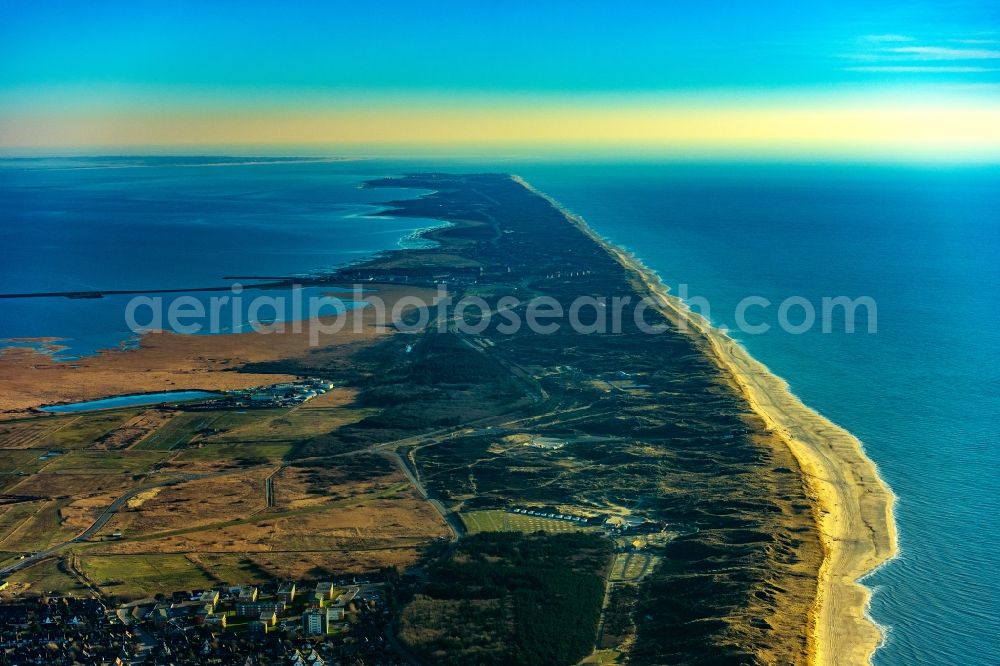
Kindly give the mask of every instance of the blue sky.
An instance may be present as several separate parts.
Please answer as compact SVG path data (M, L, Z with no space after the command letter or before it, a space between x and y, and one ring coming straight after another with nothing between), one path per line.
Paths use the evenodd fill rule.
M107 112L152 108L196 109L210 103L287 109L310 104L319 96L350 106L406 104L427 96L456 106L485 97L534 100L607 95L611 105L658 95L681 100L716 94L755 98L876 94L910 90L914 96L960 94L1000 100L1000 2L982 0L965 2L692 2L616 3L584 2L462 2L144 3L4 2L0 12L0 120L57 110L66 114L101 107Z
M1000 3L981 0L974 2L704 2L642 3L574 2L184 3L5 3L0 31L0 85L8 86L98 83L157 85L249 86L511 91L667 90L710 87L743 88L903 82L1000 83ZM920 67L924 70L860 70L865 67ZM948 49L940 52L893 51L903 48ZM960 72L928 69L957 67L985 70ZM876 36L896 37L899 41L874 42Z

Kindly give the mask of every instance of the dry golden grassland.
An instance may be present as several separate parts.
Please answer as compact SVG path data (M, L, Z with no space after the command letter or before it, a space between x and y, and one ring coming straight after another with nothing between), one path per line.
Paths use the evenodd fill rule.
M354 343L364 342L389 332L376 328L375 313L371 307L348 311L345 326L337 333L311 339L309 325L296 332L290 326L285 333L262 334L184 335L153 333L143 336L138 349L124 350L116 349L68 362L55 361L49 354L26 348L6 348L0 351L0 421L31 415L31 409L46 404L86 400L131 393L192 389L219 390L245 388L291 380L291 376L285 374L232 371L248 364L298 358L313 354L340 355ZM378 285L379 295L390 309L403 296L416 296L429 303L433 295L432 290L390 285Z

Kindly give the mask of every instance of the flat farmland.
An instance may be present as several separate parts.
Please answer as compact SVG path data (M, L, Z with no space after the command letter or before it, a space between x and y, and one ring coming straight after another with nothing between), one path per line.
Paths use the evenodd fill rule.
M44 503L41 499L37 501L23 502L6 505L0 508L0 549L7 540L10 535L11 535L23 524L30 520Z
M8 578L12 590L16 592L27 592L31 594L56 593L77 596L85 596L90 594L90 590L85 586L79 578L71 573L67 561L56 559L49 559L22 570L13 573Z
M80 556L79 561L80 571L105 593L130 597L143 597L152 596L158 592L168 593L177 590L203 589L216 584L216 579L201 566L181 554L145 554L141 555L122 555Z
M332 551L296 551L253 553L246 555L273 578L299 580L310 578L328 578L348 572L365 572L374 571L384 567L396 567L403 569L417 563L426 544L411 545L404 543L395 543L391 547L365 548L348 548Z
M152 468L166 457L165 452L153 451L72 451L52 458L41 472L45 474L98 474L98 473L135 475L148 473Z
M418 542L448 536L448 529L437 513L408 489L402 489L398 496L389 498L373 498L363 504L355 506L332 507L326 510L278 519L273 522L267 542L268 549L311 551L378 548L403 543L408 539Z
M0 423L0 448L9 449L26 449L36 445L43 445L46 437L58 428L78 419L80 417L50 418L41 417Z
M66 500L44 500L31 503L33 511L10 529L0 543L0 549L18 552L27 552L39 550L72 538L77 534L63 524L60 510L70 502Z
M412 566L430 544L449 537L451 532L436 510L419 496L390 458L373 452L314 459L299 464L286 460L295 445L328 435L379 411L353 407L354 392L337 388L305 404L291 408L198 412L131 409L74 416L42 417L0 423L0 484L9 496L20 495L37 499L0 505L0 549L6 559L71 540L93 524L120 495L141 487L88 542L71 544L56 557L17 574L36 591L82 592L87 580L107 594L132 598L223 583L260 582L270 577L299 578ZM273 506L268 507L265 481L273 478ZM113 531L122 530L123 538L112 538Z
M137 415L137 411L133 409L96 412L73 416L43 416L0 423L0 448L13 449L73 449L86 447L109 432L122 426Z
M41 459L46 451L35 449L0 449L0 473L11 476L35 473L48 462Z
M182 482L172 486L155 488L140 494L135 497L106 524L100 535L108 536L116 529L120 529L130 537L174 530L198 528L248 516L265 508L264 479L275 470L268 468L257 468L251 470Z
M107 449L122 449L129 448L163 427L182 412L159 409L147 409L116 428L101 436L94 444L94 448Z
M104 537L118 527L124 531L125 539L92 543L92 549L99 553L178 552L205 553L287 551L345 551L354 548L385 548L397 542L407 546L448 535L447 527L434 509L420 498L403 478L376 489L366 488L356 493L342 487L343 499L289 509L279 507L264 509L263 480L268 473L267 469L258 471L252 483L228 489L216 479L207 479L151 491L138 496L104 528ZM219 496L211 500L212 506L202 503L203 491L214 488ZM232 474L231 485L240 480ZM232 498L237 491L241 497Z
M256 412L247 412L257 417L235 425L221 432L207 436L204 441L215 444L277 442L290 444L329 433L344 425L356 422L375 411L371 410L334 406L322 406L314 403L328 397L323 395L301 406L284 410L263 410Z
M273 478L275 506L281 509L295 509L368 495L377 495L401 484L405 488L408 484L404 476L386 459L379 455L360 455L343 457L331 465L299 465L291 464L282 468Z
M419 549L402 546L397 548L343 553L306 552L298 553L199 553L195 554L151 553L114 555L82 554L78 557L78 566L81 572L104 593L125 599L148 598L159 592L168 593L179 590L201 589L222 584L262 583L270 579L326 578L342 573L346 570L370 571L382 566L409 566L417 560ZM76 579L61 572L59 562L51 560L12 577L12 583L21 579L32 582L34 589L60 591L85 590ZM40 566L46 566L47 572L38 571Z
M63 528L78 534L83 532L91 526L122 493L118 491L95 495L75 499L61 508L60 513Z
M235 464L244 461L251 461L255 463L272 462L276 463L281 461L289 451L292 445L287 443L259 441L259 442L203 443L176 453L170 466L175 469L182 471L188 468L192 470L203 467L217 467Z
M74 473L69 471L57 473L39 473L26 477L19 483L6 491L11 494L32 496L42 498L57 498L76 499L113 492L123 493L136 483L130 475L122 473L114 474L105 472L101 473Z
M247 411L211 411L182 413L173 418L138 442L133 448L139 450L154 450L167 451L186 446L193 441L206 439L217 433L241 427L276 414L276 410L249 410Z
M388 566L408 566L416 562L424 547L451 534L436 510L417 495L403 475L385 459L377 455L371 461L350 461L345 468L292 469L289 476L275 475L276 494L284 492L285 500L272 508L265 508L264 480L276 467L260 467L243 473L225 474L149 491L136 496L103 530L101 537L120 527L125 537L120 540L94 540L82 548L87 557L165 555L186 556L189 562L201 563L218 578L244 580L261 575L298 578L317 575L321 572L369 571ZM226 575L214 569L217 563L233 572ZM355 474L355 468L369 470L367 474ZM307 490L322 489L323 495L315 495Z

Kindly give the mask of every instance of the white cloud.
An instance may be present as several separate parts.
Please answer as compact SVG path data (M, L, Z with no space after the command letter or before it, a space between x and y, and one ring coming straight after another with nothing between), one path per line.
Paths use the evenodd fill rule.
M970 66L903 66L871 66L851 67L845 68L845 71L887 73L971 73L994 72L998 69Z
M906 46L902 47L893 47L885 51L908 59L919 60L969 60L1000 59L1000 50L984 49L968 49L927 46Z
M864 41L880 43L885 42L906 42L915 41L915 38L907 35L897 34L875 34L873 35L867 35L862 38Z

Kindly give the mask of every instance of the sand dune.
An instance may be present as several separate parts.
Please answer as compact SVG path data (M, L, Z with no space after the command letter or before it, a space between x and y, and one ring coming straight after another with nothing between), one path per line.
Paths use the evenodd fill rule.
M894 497L856 437L803 404L789 389L787 383L754 358L744 348L687 307L679 298L672 296L656 274L634 258L597 235L581 218L561 208L560 204L515 177L523 185L547 199L633 273L669 320L686 328L721 369L726 372L752 408L787 445L800 464L812 500L824 550L824 561L820 570L817 595L809 625L810 662L821 666L868 664L882 637L879 630L866 614L871 591L857 581L897 553L897 539L892 513Z

